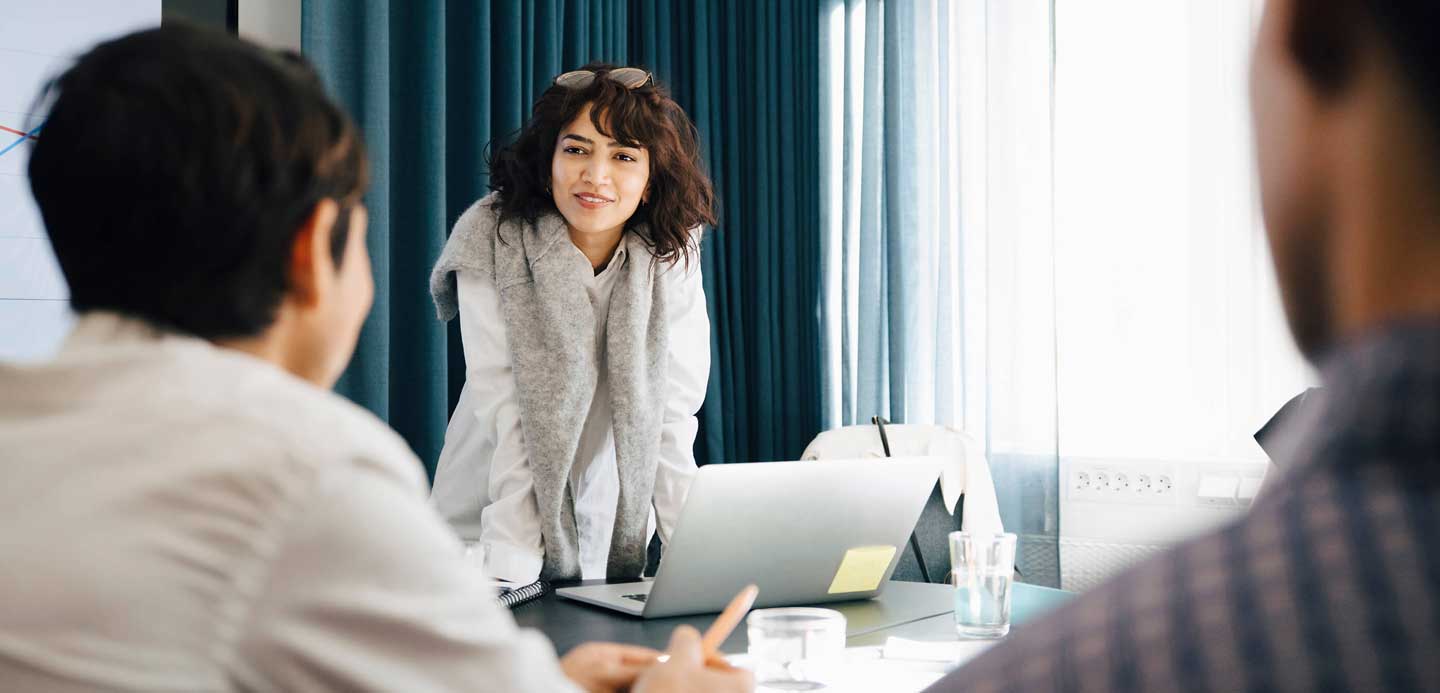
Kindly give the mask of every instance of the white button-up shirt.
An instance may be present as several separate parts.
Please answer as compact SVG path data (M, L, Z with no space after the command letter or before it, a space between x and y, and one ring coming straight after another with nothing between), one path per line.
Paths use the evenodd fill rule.
M499 578L525 583L538 578L543 558L543 542L527 453L525 449L503 315L493 280L465 271L457 275L459 314L468 377L448 428L431 496L440 512L463 538L486 544L488 572ZM689 265L656 263L657 281L666 282L669 335L668 393L663 421L651 518L651 534L657 529L667 543L696 470L693 449L697 426L695 415L704 399L710 369L709 324L698 258ZM650 258L628 258L623 243L600 273L586 284L594 311L599 372L590 411L584 423L569 481L574 501L582 575L586 580L605 577L619 491L610 394L604 348L611 293L625 262L650 262ZM589 267L589 260L572 244L563 244L575 261Z
M45 692L95 690L218 691L230 690L573 691L543 635L518 629L477 570L462 561L460 543L426 501L424 470L402 440L366 411L256 358L190 337L162 334L141 323L105 313L83 316L58 357L51 363L24 366L0 364L0 689Z

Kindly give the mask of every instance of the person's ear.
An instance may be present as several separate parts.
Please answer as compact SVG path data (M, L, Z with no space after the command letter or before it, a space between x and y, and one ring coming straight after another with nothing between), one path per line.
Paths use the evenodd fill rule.
M318 202L300 226L292 243L288 275L290 298L304 307L311 307L320 303L329 287L333 283L336 267L330 252L331 238L339 212L338 205L334 199L325 198Z

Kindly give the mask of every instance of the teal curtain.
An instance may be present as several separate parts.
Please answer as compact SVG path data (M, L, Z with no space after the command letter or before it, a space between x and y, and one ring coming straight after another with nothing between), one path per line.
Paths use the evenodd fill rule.
M376 303L352 362L336 389L386 420L406 439L433 473L448 419L465 376L458 327L436 321L428 293L428 274L456 217L487 190L486 145L519 129L535 98L558 73L594 60L649 66L697 122L721 202L721 223L708 234L702 256L712 323L712 373L696 446L700 463L794 458L819 428L818 262L817 57L818 8L815 0L771 3L645 0L302 0L302 49L359 124L370 150L374 183L366 199L370 214L369 246L376 275Z
M695 120L721 203L719 226L707 239L702 259L712 324L712 371L696 449L699 463L796 459L820 428L818 297L820 260L819 153L819 3L815 0L787 2L737 2L645 0L637 5L643 30L632 34L631 55L653 68Z

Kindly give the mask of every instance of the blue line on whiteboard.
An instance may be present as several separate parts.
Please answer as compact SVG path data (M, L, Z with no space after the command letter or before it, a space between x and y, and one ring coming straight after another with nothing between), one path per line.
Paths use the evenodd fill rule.
M4 155L28 139L32 138L39 133L44 126L43 122L32 130L24 135L19 137L14 141L0 150L0 156Z

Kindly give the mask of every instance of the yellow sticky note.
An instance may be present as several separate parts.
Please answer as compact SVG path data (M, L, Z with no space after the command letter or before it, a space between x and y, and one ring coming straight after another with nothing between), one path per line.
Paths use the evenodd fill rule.
M892 545L851 548L847 551L828 591L831 594L873 591L878 587L895 555L896 547Z

